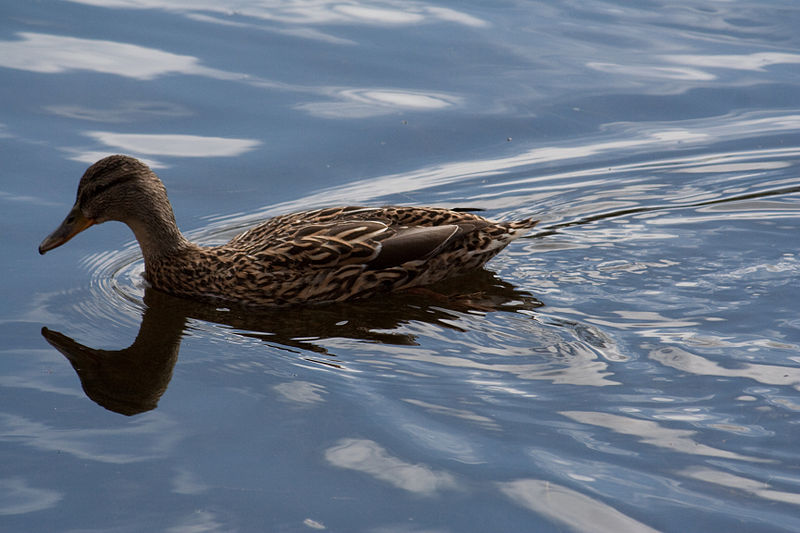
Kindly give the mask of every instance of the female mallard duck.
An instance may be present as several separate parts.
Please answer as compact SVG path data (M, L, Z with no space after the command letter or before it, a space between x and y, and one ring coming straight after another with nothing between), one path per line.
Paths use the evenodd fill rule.
M133 157L114 155L100 160L88 168L79 183L76 202L61 225L38 246L41 254L59 246L90 226L112 220L124 222L133 230L144 257L146 280L155 288L174 295L235 304L266 307L300 303L340 301L428 284L480 267L537 222L529 219L509 222L493 222L476 215L439 208L407 207L336 207L277 216L235 237L223 246L201 247L190 242L179 231L164 185L148 166Z

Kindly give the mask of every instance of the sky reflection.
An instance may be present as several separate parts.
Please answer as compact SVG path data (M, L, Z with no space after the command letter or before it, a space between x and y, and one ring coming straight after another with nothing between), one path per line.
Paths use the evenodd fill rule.
M123 101L113 107L107 108L91 107L82 105L68 104L44 106L44 109L58 116L94 122L113 123L131 122L144 117L171 118L191 116L193 113L185 106L164 101Z
M789 503L795 505L800 505L800 492L792 492L776 489L773 485L753 479L712 468L704 467L687 468L680 472L681 475L738 491L742 491L757 497L777 502ZM790 480L797 486L800 480L794 478Z
M217 17L221 24L234 17L247 17L275 23L322 25L338 24L385 25L391 26L416 24L436 21L453 23L477 28L489 24L483 20L454 9L429 5L425 3L412 1L405 2L388 0L371 2L310 0L264 0L244 3L240 2L234 6L210 0L69 0L76 3L109 8L134 9L159 9L178 12L189 15L202 14L210 21Z
M726 377L747 378L769 385L789 385L800 391L800 368L787 366L740 362L736 368L726 368L716 362L686 351L676 346L670 346L651 350L649 354L650 358L672 368L697 375L722 376Z
M456 96L433 92L408 91L397 89L329 89L321 88L320 92L326 93L334 101L313 102L298 104L294 108L320 118L351 119L356 119L393 113L399 110L412 111L429 111L440 110L462 104L463 100Z
M294 108L322 118L341 118L354 119L387 114L400 110L413 111L436 111L462 104L462 98L441 92L381 87L370 88L321 86L288 84L247 74L232 72L203 66L197 57L175 54L154 48L112 41L80 38L20 31L18 40L0 42L0 67L47 74L56 74L77 71L86 71L142 80L151 80L162 76L178 74L198 76L225 81L241 83L264 89L316 95L327 100L297 104ZM98 120L99 112L69 105L49 106L50 111L58 115L89 120ZM108 115L107 122L119 121L117 111ZM167 109L167 113L175 115L175 109Z
M0 442L12 442L42 451L69 454L79 459L114 464L125 464L135 462L143 462L166 456L171 448L180 440L173 423L163 416L154 416L137 419L134 423L120 427L107 427L96 429L81 427L70 429L57 428L48 424L16 415L0 413Z
M761 52L749 54L707 55L694 55L690 54L678 55L666 55L660 56L665 60L670 62L701 67L741 70L762 71L769 66L779 64L795 64L800 63L800 54L772 52ZM709 74L711 80L715 77Z
M97 131L89 131L84 134L105 145L129 153L151 155L186 157L230 157L237 156L254 149L262 143L258 140L176 134L134 134Z
M324 402L326 398L322 395L328 394L324 386L310 382L300 381L293 381L276 385L272 388L284 399L298 404L309 405Z
M22 514L40 511L53 507L63 499L63 494L49 489L35 488L30 486L26 480L16 477L12 478L0 479L0 516Z
M329 463L336 467L353 470L370 475L376 479L403 490L423 495L432 495L443 489L453 489L457 486L455 478L449 473L435 470L425 465L410 463L389 454L384 448L374 441L363 439L342 439L338 444L326 450L324 456Z
M499 490L516 503L575 531L590 531L598 533L617 533L621 532L640 533L658 533L654 529L620 512L607 504L564 486L544 480L536 479L520 479L514 481L498 483Z
M678 452L694 455L707 456L756 462L770 462L769 460L748 456L698 443L692 437L698 433L692 430L667 428L654 421L606 413L573 411L563 411L559 413L578 422L606 428L620 434L638 437L642 443L648 444Z
M145 80L149 80L169 73L194 73L198 68L199 60L192 56L180 55L142 46L111 41L88 39L26 32L16 34L22 39L11 41L0 41L0 67L43 73L60 73L77 70L84 70Z

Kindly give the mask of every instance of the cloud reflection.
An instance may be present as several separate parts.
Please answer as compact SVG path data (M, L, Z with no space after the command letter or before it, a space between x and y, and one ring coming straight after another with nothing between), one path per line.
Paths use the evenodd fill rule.
M643 443L692 455L707 456L756 462L771 462L768 460L747 456L701 444L695 441L692 437L697 432L692 430L667 428L654 421L606 413L586 411L563 411L558 413L580 423L606 428L620 434L638 437Z
M277 392L286 400L297 403L308 405L323 402L325 399L323 395L328 393L323 386L314 383L303 381L293 381L276 385L272 388Z
M50 74L83 71L114 75L141 80L151 80L161 76L176 74L201 76L213 79L243 83L259 88L326 97L327 101L299 104L294 108L322 118L360 118L383 115L397 111L436 111L462 104L460 97L439 92L393 88L322 87L288 84L253 76L203 66L197 57L175 54L161 50L132 44L37 33L17 33L18 41L0 41L0 67ZM119 112L112 112L107 116L73 106L58 106L49 108L51 112L64 116L89 120L119 121ZM164 110L155 108L156 114L163 114ZM174 117L176 109L166 109Z
M638 80L650 78L678 80L711 81L717 77L698 69L687 68L655 66L649 65L621 64L602 62L588 62L587 67L606 73L628 75Z
M111 41L87 39L28 32L17 33L21 39L13 41L0 41L0 67L43 73L59 73L77 70L85 70L145 80L171 73L189 73L200 69L198 59L191 56L179 55L136 45Z
M390 114L399 110L410 111L432 111L452 107L462 103L462 99L458 97L441 93L414 91L408 91L396 89L343 89L328 91L334 101L318 102L311 102L298 105L294 108L321 118L346 118L353 119Z
M431 413L436 414L454 417L478 424L488 429L498 430L500 427L495 421L488 417L476 413L470 410L464 409L457 409L443 405L435 404L416 399L404 398L403 401L424 409Z
M56 115L68 118L97 122L114 123L130 122L143 117L184 117L192 115L191 111L180 105L167 102L149 101L129 101L121 103L115 107L104 109L79 105L59 105L45 106L44 109Z
M11 442L43 451L69 454L79 459L114 464L123 464L146 461L164 456L181 437L176 432L176 428L163 417L142 418L133 423L117 428L90 429L79 427L72 429L60 429L40 422L15 415L0 413L0 442Z
M207 510L196 510L180 518L177 524L165 529L165 533L211 533L216 532L231 531L228 525L219 522L215 513Z
M332 44L343 45L354 45L358 43L349 39L334 36L310 27L267 27L254 23L240 22L232 20L218 18L212 15L197 13L190 13L185 16L189 19L206 23L211 23L226 26L241 28L268 30L274 33L312 40L320 41Z
M703 481L724 487L730 489L746 492L754 496L773 501L800 505L800 493L777 490L770 484L712 468L702 467L684 469L678 474L694 479ZM797 478L793 480L797 483Z
M100 131L91 131L84 134L108 146L125 152L139 154L186 157L233 157L254 149L262 143L258 140L177 134L131 134Z
M182 13L188 16L203 14L209 22L217 15L219 23L226 23L232 18L248 18L290 25L372 25L385 26L414 25L426 22L449 22L471 27L480 27L488 25L483 19L449 8L432 6L421 2L393 0L373 1L369 2L312 0L264 0L244 3L240 2L233 7L229 4L211 0L69 0L76 3L109 8L134 9L159 9Z
M800 54L773 52L761 52L749 54L728 54L712 55L690 54L667 54L653 57L652 61L644 64L600 62L596 61L588 62L586 66L597 71L620 75L625 75L637 80L656 79L705 82L716 80L718 76L707 69L724 69L750 71L764 71L765 67L780 64L795 64L800 63ZM663 66L653 65L652 62L659 59L667 63L676 64L681 66Z
M697 375L705 375L740 378L748 378L764 384L773 385L789 385L800 391L800 368L785 366L751 363L739 363L736 368L727 368L720 365L716 362L691 353L677 347L671 346L650 350L649 358L675 369Z
M773 52L761 52L749 54L705 55L678 54L674 55L662 55L661 58L669 62L700 67L704 67L728 69L758 71L763 71L765 67L778 64L795 64L800 63L800 54Z
M40 511L50 508L56 505L63 497L61 493L47 489L34 488L28 485L26 480L19 478L8 478L6 479L0 479L0 516L7 515L14 515Z
M324 456L329 463L336 467L358 471L370 475L376 479L394 486L400 489L423 495L431 495L443 489L454 489L457 485L452 475L446 472L436 471L427 466L419 464L411 464L391 455L377 443L371 440L363 439L342 439L338 444L326 450Z
M202 66L198 58L192 56L175 54L157 49L126 43L29 32L21 32L16 34L20 39L12 41L0 41L0 67L50 74L55 74L74 71L86 71L114 75L141 80L151 80L161 76L173 74L196 75L222 80L243 81L263 88L282 89L303 89L242 74Z
M184 495L195 495L207 492L211 487L199 478L199 476L193 471L180 468L176 472L172 480L172 492Z
M354 22L370 24L388 24L392 25L397 24L417 24L423 21L424 17L422 14L401 10L385 8L371 7L361 4L356 3L352 4L342 4L338 3L333 6L332 12L336 14L343 15L350 22Z
M498 483L499 490L514 502L550 520L576 531L591 531L597 533L658 533L656 530L626 515L607 504L571 489L545 480L535 479L520 479L514 481Z

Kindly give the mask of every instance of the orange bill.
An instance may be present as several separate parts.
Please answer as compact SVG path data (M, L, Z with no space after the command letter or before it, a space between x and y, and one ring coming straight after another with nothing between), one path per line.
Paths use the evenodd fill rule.
M96 222L85 217L76 205L72 209L59 227L42 241L38 249L40 254L42 254L63 244L79 233L86 229Z

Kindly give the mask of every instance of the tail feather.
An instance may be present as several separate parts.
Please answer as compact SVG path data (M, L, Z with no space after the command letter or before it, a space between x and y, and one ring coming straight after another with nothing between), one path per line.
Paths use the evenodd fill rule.
M506 246L512 241L525 235L526 231L534 227L540 221L529 218L524 220L500 222L493 227L497 229L503 228L500 232L497 231L493 232L493 242L488 246L483 249L483 251L493 251L498 252Z
M521 220L505 222L501 224L510 230L510 232L513 236L513 238L517 238L522 236L526 232L523 230L527 230L531 229L538 224L541 220L535 220L531 218Z

